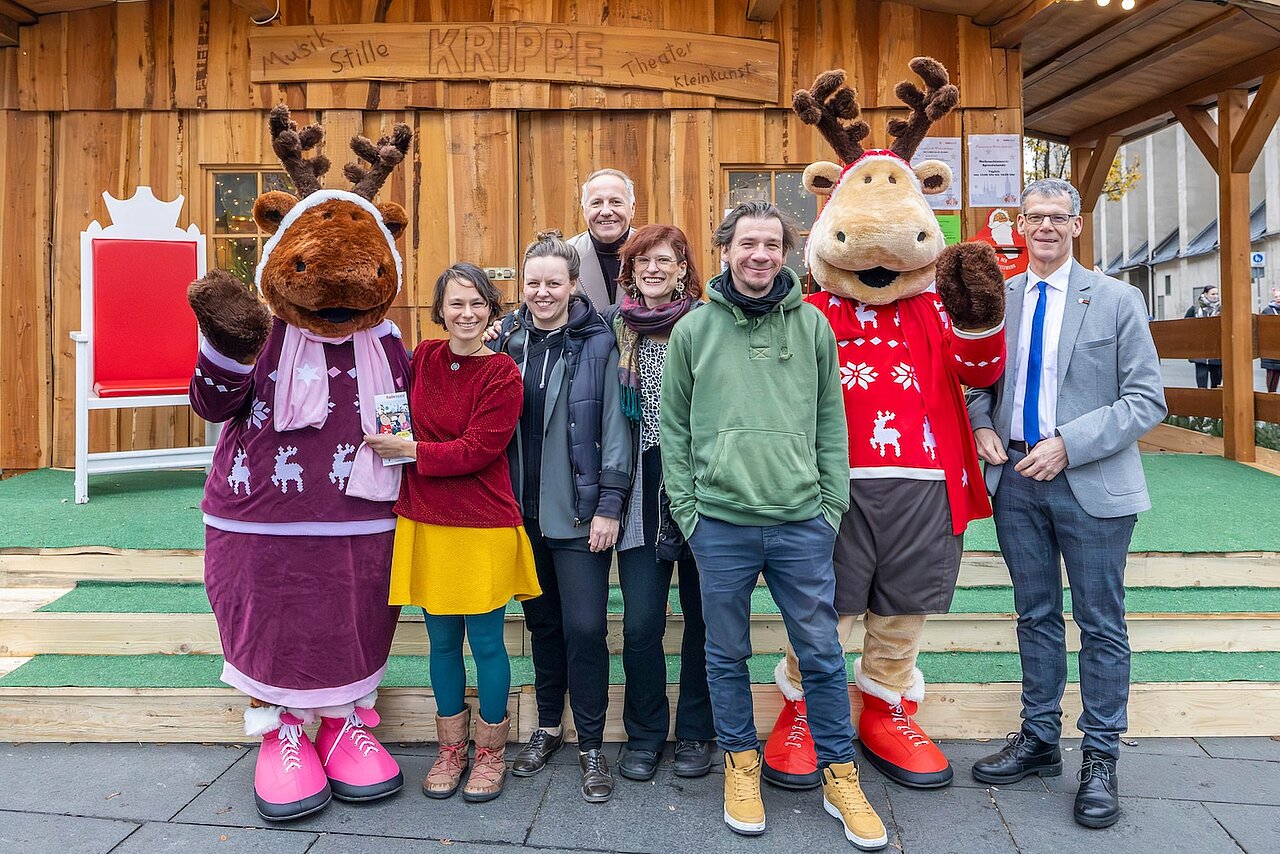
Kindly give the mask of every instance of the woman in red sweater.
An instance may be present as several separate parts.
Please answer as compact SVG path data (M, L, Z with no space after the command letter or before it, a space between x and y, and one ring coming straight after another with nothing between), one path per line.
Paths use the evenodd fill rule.
M511 675L504 639L505 606L510 599L524 600L540 595L532 551L512 489L506 452L522 410L523 382L512 357L485 348L482 333L499 311L499 293L479 268L462 262L442 272L436 283L431 317L449 332L448 340L423 340L412 356L413 381L409 399L414 440L389 435L364 437L384 459L411 457L395 509L398 516L392 566L390 604L422 606L430 642L430 675L437 706L439 755L423 784L425 795L444 799L455 793L468 766L470 708L464 703L465 675L461 645L466 634L476 664L479 699L475 759L462 796L469 801L488 801L500 795L505 774L504 752L510 724L506 709Z

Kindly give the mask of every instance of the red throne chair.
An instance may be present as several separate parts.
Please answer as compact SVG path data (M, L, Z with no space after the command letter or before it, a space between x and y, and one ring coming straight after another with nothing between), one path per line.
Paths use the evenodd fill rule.
M185 231L176 225L185 198L166 202L156 199L149 187L140 186L128 201L102 193L112 221L105 229L95 220L81 235L81 330L69 333L75 344L76 384L75 417L75 503L88 502L88 475L129 471L206 467L210 464L218 425L206 425L206 446L89 453L89 414L90 410L189 405L188 389L198 349L198 327L186 300L187 286L206 272L206 241L193 223Z

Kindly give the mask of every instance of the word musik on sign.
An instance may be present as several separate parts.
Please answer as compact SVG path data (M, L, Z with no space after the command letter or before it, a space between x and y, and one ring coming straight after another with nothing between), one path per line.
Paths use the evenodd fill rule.
M362 80L476 80L539 81L685 92L761 102L777 102L779 51L777 42L664 30L523 23L441 23L437 24L382 24L264 28L249 34L251 78L255 83Z

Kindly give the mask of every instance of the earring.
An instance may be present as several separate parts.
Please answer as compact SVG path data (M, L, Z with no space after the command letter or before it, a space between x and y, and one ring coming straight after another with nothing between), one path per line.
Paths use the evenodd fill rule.
M678 282L674 292L677 299L683 299L685 295L686 285L685 279L680 279Z

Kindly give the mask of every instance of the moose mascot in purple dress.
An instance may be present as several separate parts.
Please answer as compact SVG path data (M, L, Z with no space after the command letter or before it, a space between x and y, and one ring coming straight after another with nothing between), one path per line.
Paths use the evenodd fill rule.
M262 300L229 274L218 270L191 284L188 296L203 336L189 392L194 410L204 419L224 423L202 504L206 529L205 581L225 655L222 680L251 698L245 713L247 735L263 737L254 779L257 808L267 820L295 819L322 809L332 796L351 801L377 800L400 790L404 779L397 764L369 730L377 725L376 690L385 672L399 610L387 604L400 468L387 466L361 439L375 430L375 396L408 389L410 363L398 329L385 317L401 286L403 264L395 245L408 223L401 205L371 201L409 147L413 133L403 124L376 144L357 135L350 146L369 165L349 164L344 171L352 190L321 189L319 181L330 165L326 157L305 155L324 138L321 126L298 128L283 105L270 113L271 142L297 192L268 191L254 202L253 218L270 235L254 276ZM320 719L314 744L302 727Z

